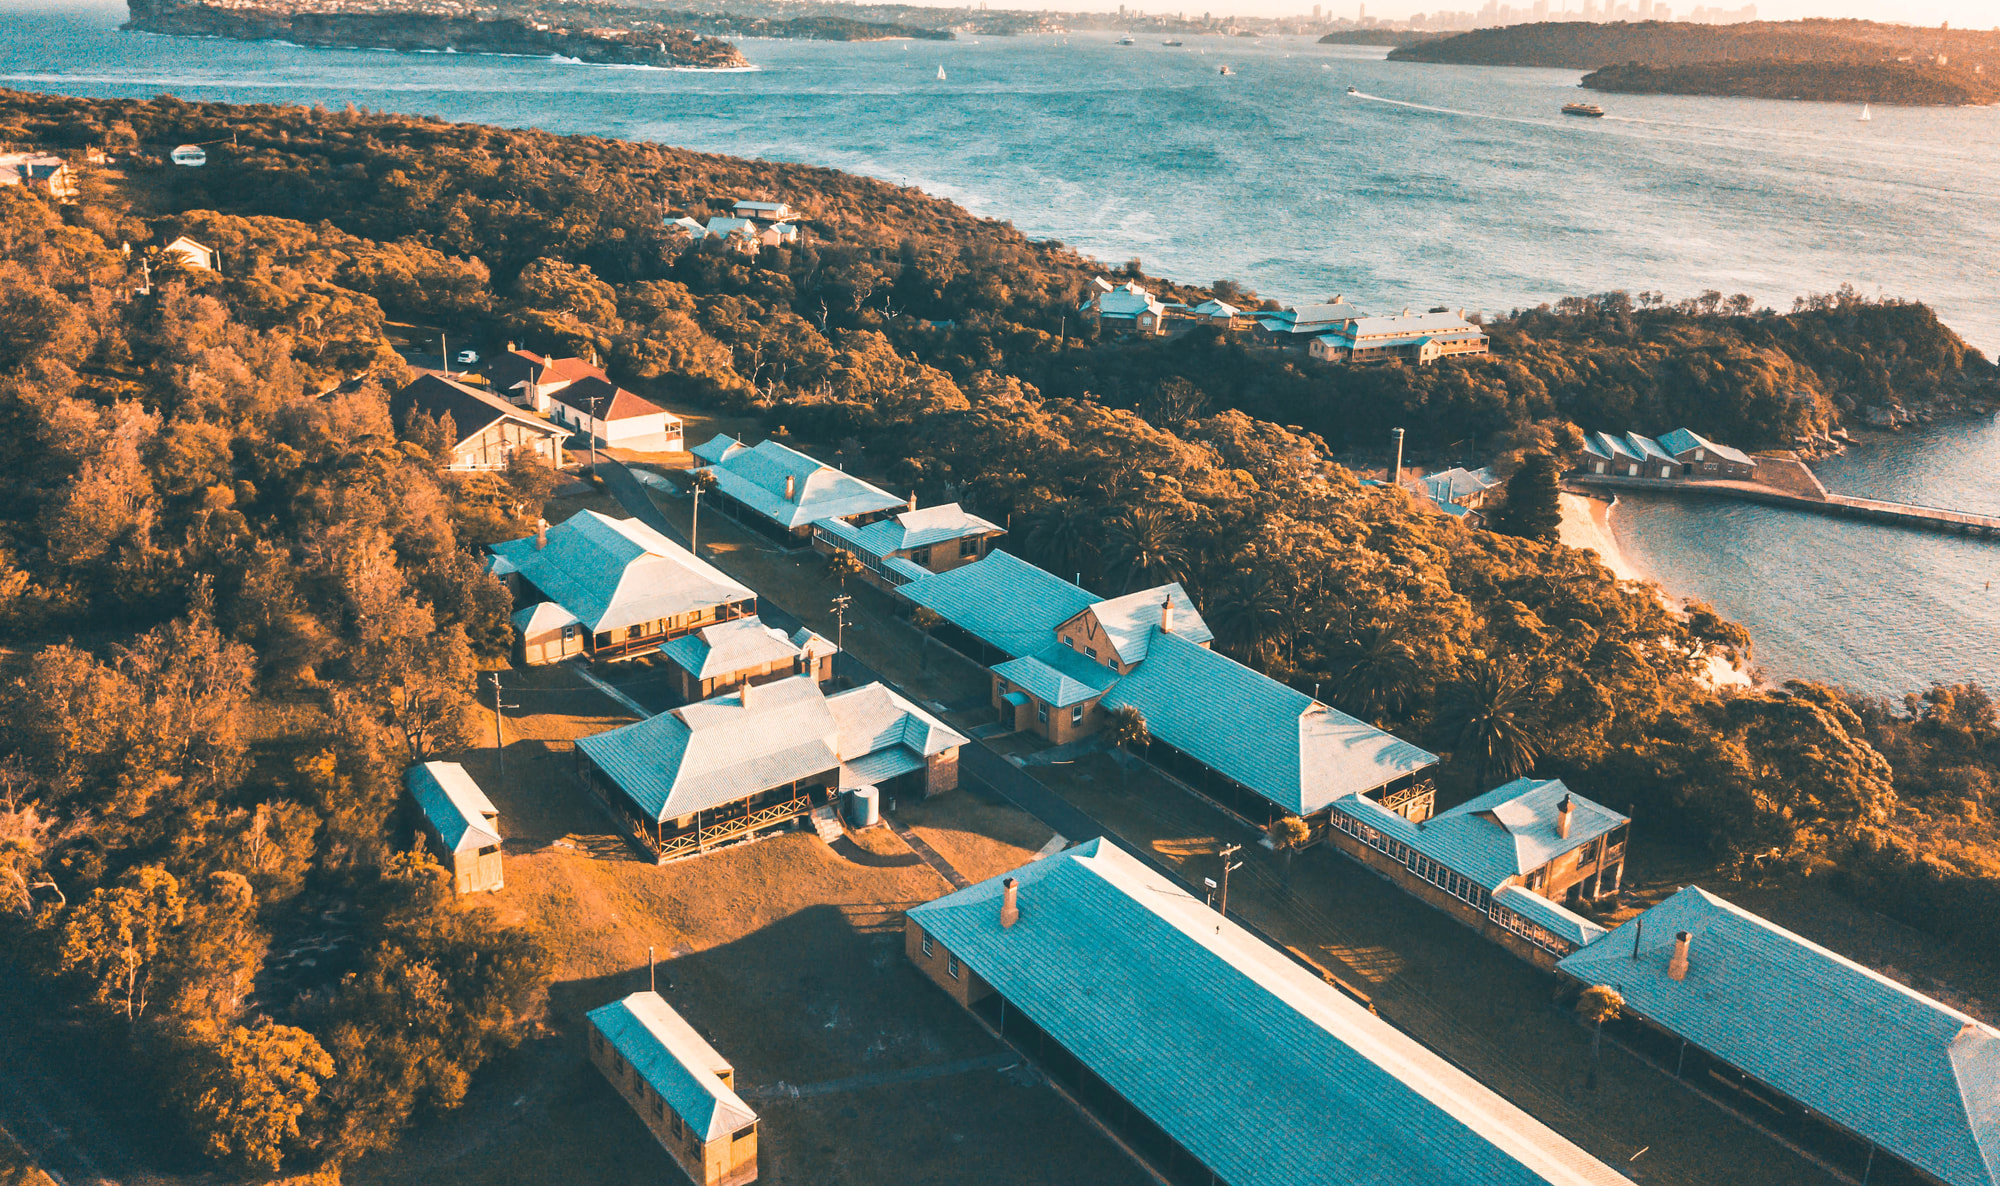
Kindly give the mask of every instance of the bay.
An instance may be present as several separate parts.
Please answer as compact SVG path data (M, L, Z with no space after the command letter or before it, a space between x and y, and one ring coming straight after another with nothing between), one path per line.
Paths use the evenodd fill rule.
M911 185L1116 264L1138 256L1151 271L1198 283L1228 277L1288 303L1341 295L1377 312L1442 304L1494 312L1605 289L1745 292L1774 307L1839 286L1924 300L1976 345L2000 350L2000 272L1990 245L2000 238L2000 109L1883 109L1866 125L1842 105L1670 96L1604 96L1605 120L1563 118L1579 72L1388 63L1379 47L1320 46L1305 38L1185 37L1186 46L1116 45L1112 34L838 44L754 39L742 44L754 70L711 72L587 66L545 59L341 50L119 33L123 7L92 0L63 8L0 6L0 85L81 95L328 104L664 142L704 151L815 163ZM1674 592L1703 598L1752 629L1765 670L1895 693L1937 679L2000 680L1992 645L2000 613L1982 587L2000 564L2000 545L1799 516L1767 507L1627 498L1612 524L1635 561ZM1956 425L1895 437L1827 465L1826 484L1851 493L1977 509L2000 488L2000 428ZM1586 425L1657 432L1668 425Z

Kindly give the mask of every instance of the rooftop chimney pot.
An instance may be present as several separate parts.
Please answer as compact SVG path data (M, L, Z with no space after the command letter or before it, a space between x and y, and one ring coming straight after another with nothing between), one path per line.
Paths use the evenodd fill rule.
M1560 838L1567 839L1570 835L1574 810L1570 795L1565 794L1558 804L1558 813L1557 830Z
M1169 592L1161 607L1160 631L1164 633L1171 633L1173 629L1174 601Z
M918 508L918 501L917 492L913 490L909 496L907 503L907 510L914 513Z
M536 549L540 550L546 547L548 525L546 519L538 517L536 527Z
M1012 927L1019 920L1020 914L1018 906L1018 880L1009 876L1003 883L1003 896L1000 914L1000 922L1003 929Z
M1691 940L1691 932L1681 931L1676 933L1674 950L1668 966L1668 976L1676 982L1684 980L1689 969L1689 951Z
M797 479L795 474L787 474L785 479L784 496L787 501L795 501L797 496Z

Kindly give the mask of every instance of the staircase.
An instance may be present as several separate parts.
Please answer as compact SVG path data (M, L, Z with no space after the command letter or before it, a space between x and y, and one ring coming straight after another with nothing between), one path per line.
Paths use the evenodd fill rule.
M844 831L839 816L837 803L829 803L813 808L809 816L813 828L824 842L830 845L843 837Z

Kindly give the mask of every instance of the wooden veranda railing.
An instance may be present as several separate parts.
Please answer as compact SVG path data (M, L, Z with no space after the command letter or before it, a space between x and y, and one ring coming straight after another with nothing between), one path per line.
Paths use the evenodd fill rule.
M657 839L641 832L640 839L662 861L699 852L706 848L809 813L814 805L810 795L802 795L785 802L756 809L735 817L710 823L701 823L694 829Z

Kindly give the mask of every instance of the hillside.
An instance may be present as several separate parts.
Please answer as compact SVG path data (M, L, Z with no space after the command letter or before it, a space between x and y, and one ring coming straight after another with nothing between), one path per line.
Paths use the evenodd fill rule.
M1693 63L1674 66L1654 66L1637 63L1604 67L1585 76L1580 83L1586 88L1606 92L1732 96L1891 105L1985 105L2000 98L2000 87L1982 76L1923 65L1892 62L1817 62L1786 59L1752 59L1738 61Z
M1982 64L1989 73L2000 68L2000 32L1915 27L1854 20L1815 19L1789 22L1748 22L1721 26L1678 22L1545 22L1475 30L1445 39L1400 47L1390 53L1391 60L1589 70L1613 64L1635 62L1655 66L1752 59L1856 62L1907 59L1926 62L1944 54L1948 68L1969 70Z

